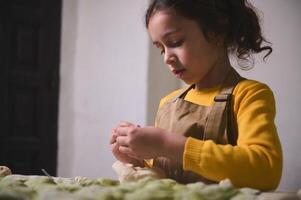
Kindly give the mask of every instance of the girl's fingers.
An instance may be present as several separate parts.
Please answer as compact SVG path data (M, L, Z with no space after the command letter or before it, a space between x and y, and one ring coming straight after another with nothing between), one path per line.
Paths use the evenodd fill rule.
M135 125L129 122L124 121L120 121L122 122L119 122L118 127L124 127L135 126Z
M116 142L116 139L118 135L116 132L116 129L113 129L111 133L110 142L110 144L112 144Z
M129 146L127 137L123 136L118 136L116 139L116 140L118 144L118 145L123 146Z
M120 127L116 128L115 134L116 132L117 136L127 136L127 135L129 128L127 127Z
M111 143L109 144L112 144L116 142L117 136L113 135L112 135L109 142Z
M124 146L119 146L119 151L122 153L126 154L131 157L137 159L138 159L138 156L132 151L133 150L128 147Z

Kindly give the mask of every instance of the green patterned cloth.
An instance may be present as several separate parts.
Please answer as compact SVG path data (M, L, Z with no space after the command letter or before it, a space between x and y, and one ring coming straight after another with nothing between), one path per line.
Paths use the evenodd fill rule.
M184 185L178 183L170 179L161 179L157 180L150 178L146 178L133 182L127 182L119 183L118 181L104 178L94 179L87 179L77 180L69 178L38 176L8 175L10 176L0 177L0 200L25 200L29 199L38 200L56 200L60 199L69 200L120 200L174 200L218 200L222 199L241 200L251 200L255 199L258 192L257 190L247 189L238 189L232 186L229 181L224 181L219 184L209 185L200 182Z

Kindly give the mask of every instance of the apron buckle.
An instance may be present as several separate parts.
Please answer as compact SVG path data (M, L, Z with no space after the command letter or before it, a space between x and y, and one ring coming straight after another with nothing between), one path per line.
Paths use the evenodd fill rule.
M214 99L215 102L221 102L230 101L231 98L231 94L222 94L215 96Z

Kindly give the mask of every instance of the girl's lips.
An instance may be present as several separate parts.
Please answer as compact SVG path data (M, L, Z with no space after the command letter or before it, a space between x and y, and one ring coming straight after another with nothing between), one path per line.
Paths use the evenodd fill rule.
M182 75L186 70L187 69L176 69L178 70L174 69L172 71L176 77L180 78Z

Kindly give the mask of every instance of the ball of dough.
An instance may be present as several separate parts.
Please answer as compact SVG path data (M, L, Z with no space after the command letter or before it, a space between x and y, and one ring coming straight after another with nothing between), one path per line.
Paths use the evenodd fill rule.
M12 173L10 169L8 167L4 166L0 166L0 177L4 177L5 176L13 174Z
M127 163L123 163L119 161L116 161L113 165L112 167L113 169L117 174L120 182L129 181L136 181L144 178L145 177L150 177L156 179L165 178L165 174L161 170L153 168L141 167L135 167L131 164Z

